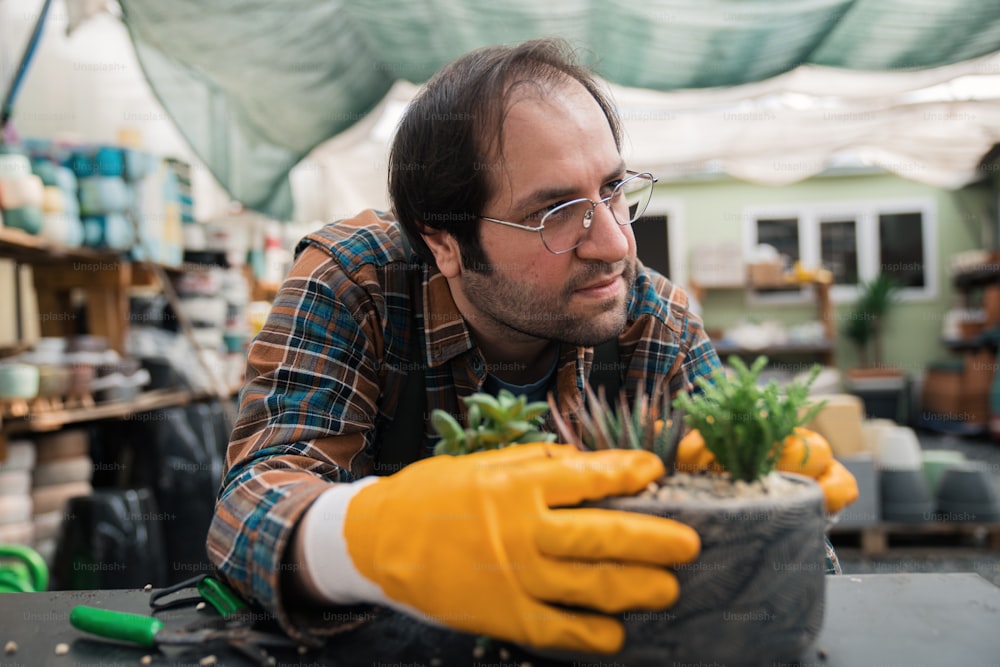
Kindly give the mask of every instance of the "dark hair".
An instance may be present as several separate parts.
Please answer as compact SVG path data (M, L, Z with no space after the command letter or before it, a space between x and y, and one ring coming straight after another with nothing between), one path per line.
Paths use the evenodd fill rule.
M389 192L393 209L415 250L434 265L434 257L420 235L420 231L439 230L450 233L458 241L464 265L478 271L488 266L479 238L480 214L491 193L489 161L500 156L504 119L514 90L524 85L555 84L571 79L580 83L595 98L607 119L617 147L621 142L620 121L613 105L590 71L577 63L568 42L554 38L528 41L515 46L489 46L466 54L437 72L409 105L398 126L389 157Z

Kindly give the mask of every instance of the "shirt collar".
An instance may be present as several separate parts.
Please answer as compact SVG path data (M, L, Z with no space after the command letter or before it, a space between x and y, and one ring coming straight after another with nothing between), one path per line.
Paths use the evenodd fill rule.
M429 365L433 367L444 363L453 358L474 348L474 342L464 320L453 299L447 280L435 267L425 266L422 289L423 293L424 324L426 336L426 352Z

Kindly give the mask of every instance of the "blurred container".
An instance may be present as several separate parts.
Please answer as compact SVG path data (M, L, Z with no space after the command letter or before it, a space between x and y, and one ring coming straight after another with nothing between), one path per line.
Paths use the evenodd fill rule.
M39 382L38 397L43 398L62 399L67 395L70 387L71 375L71 371L69 367L64 365L39 365Z
M38 395L40 378L38 367L32 364L12 362L14 363L0 363L0 400L4 399L13 400L34 398Z
M844 526L852 526L871 525L877 523L881 520L881 493L880 476L871 453L866 452L838 459L855 478L859 490L858 500L840 511L837 524Z
M96 376L96 366L91 364L76 363L70 366L70 376L69 385L67 391L67 399L84 400L91 398L93 393L92 384Z
M882 518L886 521L905 522L910 523L927 521L933 516L935 503L922 471L918 469L883 469L880 474Z
M922 471L923 466L922 451L917 437L913 430L908 427L897 426L883 435L875 454L876 461L879 468L883 470L911 470Z
M942 473L937 490L937 508L943 520L975 522L1000 522L1000 501L995 478L988 465L980 463L963 462L950 467Z
M82 334L69 337L66 347L66 353L85 352L106 352L109 348L109 343L107 338L102 336L88 335Z
M928 483L928 486L932 493L936 493L941 478L944 472L950 468L963 463L966 461L965 455L959 451L949 450L926 450L922 451L923 470Z

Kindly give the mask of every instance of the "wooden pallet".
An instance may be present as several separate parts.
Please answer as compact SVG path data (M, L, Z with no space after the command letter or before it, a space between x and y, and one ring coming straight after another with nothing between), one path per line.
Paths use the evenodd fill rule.
M930 521L915 523L897 523L883 522L875 524L851 526L834 526L830 532L831 542L836 546L856 541L862 554L868 556L879 556L887 554L891 547L905 546L910 547L921 547L976 546L1000 553L1000 523L991 523L956 521Z

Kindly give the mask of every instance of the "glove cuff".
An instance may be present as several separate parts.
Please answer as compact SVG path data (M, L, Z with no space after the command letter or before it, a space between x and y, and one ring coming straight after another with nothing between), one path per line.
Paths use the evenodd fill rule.
M353 483L341 483L322 493L307 511L300 526L305 561L304 566L319 592L330 604L347 605L363 603L386 604L387 600L381 588L366 578L357 570L348 551L344 533L344 523L348 505L355 495L365 487L380 480L376 477L368 477Z

